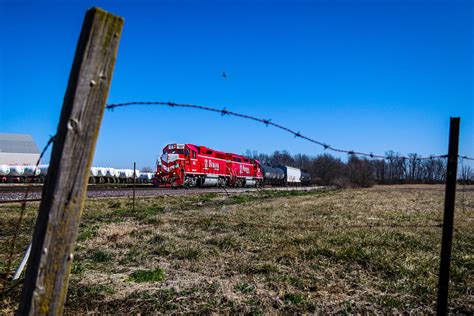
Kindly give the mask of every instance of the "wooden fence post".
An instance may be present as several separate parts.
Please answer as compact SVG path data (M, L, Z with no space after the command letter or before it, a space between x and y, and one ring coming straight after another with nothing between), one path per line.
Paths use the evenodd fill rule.
M460 118L455 117L450 119L450 126L447 171L446 180L445 201L441 250L440 259L440 265L438 291L437 306L437 315L447 315L447 310L450 266L453 230L454 219L455 199L457 175L458 148L459 138Z
M104 111L112 76L123 23L123 19L98 8L93 8L88 10L85 16L74 59L64 100L47 176L43 190L41 203L33 236L31 254L28 264L25 281L18 313L22 315L51 314L62 314L66 298L69 276L81 213L86 195L88 180L98 134Z
M136 180L136 162L134 162L133 177L133 201L132 212L135 212L135 198L136 192L135 194Z

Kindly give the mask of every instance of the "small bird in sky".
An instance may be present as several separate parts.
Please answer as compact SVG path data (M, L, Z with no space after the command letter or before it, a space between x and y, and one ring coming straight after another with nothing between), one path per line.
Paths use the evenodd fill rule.
M223 72L222 75L223 79L227 79L227 76L225 72Z

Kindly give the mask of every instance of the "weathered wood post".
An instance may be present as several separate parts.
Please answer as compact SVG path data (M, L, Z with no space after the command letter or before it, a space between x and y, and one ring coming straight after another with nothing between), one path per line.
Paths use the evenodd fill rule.
M454 219L455 199L457 176L458 147L459 141L460 117L455 117L450 119L450 126L447 171L446 179L445 200L442 237L442 242L440 258L439 283L438 286L437 311L437 315L447 315L448 305L449 271L450 272L451 253Z
M135 194L136 180L136 162L134 162L133 177L133 201L132 212L135 212L135 198L136 192Z
M37 222L33 236L31 254L28 264L23 292L18 313L22 315L51 314L62 314L67 292L69 276L81 213L86 195L89 174L99 130L111 81L123 24L123 19L97 8L87 10L79 38L64 100L54 145L52 151L49 168L43 191Z

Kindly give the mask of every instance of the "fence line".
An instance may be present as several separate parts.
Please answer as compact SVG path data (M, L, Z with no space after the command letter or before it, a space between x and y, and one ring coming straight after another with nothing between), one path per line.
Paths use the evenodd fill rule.
M134 101L130 102L106 104L106 109L113 111L116 108L137 105L162 105L172 107L192 108L212 112L219 113L223 116L228 115L263 123L266 127L270 125L293 135L297 137L323 147L325 150L352 155L389 160L394 159L394 157L390 157L386 155L375 154L343 149L337 148L315 139L311 138L282 125L272 122L271 119L264 119L249 115L239 113L227 110L226 108L220 109L212 107L193 104L184 104L167 101ZM405 160L426 160L440 158L447 158L447 154L443 155L434 155L426 157L418 157L398 156L397 158ZM470 160L474 160L474 158L463 156L458 157Z
M425 160L443 158L447 158L447 155L434 155L427 157L412 157L402 156L392 157L385 155L380 155L337 148L304 135L280 124L272 122L271 119L263 119L248 115L230 111L225 108L221 109L191 104L180 104L172 102L166 102L131 102L110 104L106 105L106 109L113 111L115 108L136 105L163 105L171 107L176 107L191 108L219 113L223 116L229 115L262 123L266 126L270 125L293 135L297 137L323 147L325 150L352 155L367 157L386 160L392 160L396 158L404 160L414 160L418 161ZM0 204L7 203L21 203L21 212L16 226L17 228L12 238L9 255L7 261L7 268L5 272L5 285L3 289L3 294L10 289L7 287L8 277L10 272L12 260L16 246L18 232L23 220L27 202L41 201L41 199L27 199L30 192L30 187L27 187L23 199L12 201L0 201ZM364 228L362 227L377 228L441 228L442 224L424 225L396 225L374 224L367 224L365 225L335 226L328 225L334 229L341 228ZM262 228L277 229L284 229L295 228L297 226L279 225L267 225L255 223L249 223L234 221L230 222L235 225L249 225ZM52 135L48 140L46 144L43 148L34 168L38 168L41 160L50 146L55 140L56 135ZM463 155L457 155L460 159L461 169L462 171L463 160L469 160L474 161L474 158ZM313 229L323 227L319 225L303 225L296 228L303 229ZM463 186L462 199L462 205L464 210L464 204L465 186Z
M220 113L222 116L229 115L252 120L265 124L266 126L270 125L292 134L295 136L321 146L330 151L385 160L392 160L394 157L364 153L350 150L339 149L318 141L294 131L282 125L274 123L269 119L261 119L247 115L229 111L225 109L220 110L215 108L186 104L178 104L170 102L130 102L128 103L122 103L106 105L106 109L112 110L117 107L144 104L150 104L167 105L171 107L178 107L193 108ZM443 224L436 224L418 225L414 224L400 225L380 223L372 223L357 225L330 225L326 226L320 225L269 225L230 220L229 223L236 226L247 225L264 229L276 229L280 230L293 229L320 229L324 227L335 229L382 228L410 228L414 229L429 228L441 228ZM9 282L9 276L14 253L16 248L17 236L20 230L26 208L27 202L40 201L42 199L28 199L28 195L31 187L27 187L23 199L16 201L5 201L5 203L21 203L21 210L14 234L12 238L4 278L4 285L2 291L2 296L23 282L24 278L8 286ZM414 160L418 161L430 159L447 158L449 155L436 155L438 156L420 157L413 157L399 156L395 158L406 160ZM34 168L38 168L41 160L50 146L55 140L56 135L52 135L49 139L41 152L39 157ZM474 158L462 155L458 155L462 171L464 160L474 160ZM462 207L464 212L465 184L462 191ZM20 266L15 274L21 273L24 267ZM192 221L183 221L188 224L197 224L199 223ZM25 255L23 259L25 263L29 256ZM455 232L460 233L456 228Z

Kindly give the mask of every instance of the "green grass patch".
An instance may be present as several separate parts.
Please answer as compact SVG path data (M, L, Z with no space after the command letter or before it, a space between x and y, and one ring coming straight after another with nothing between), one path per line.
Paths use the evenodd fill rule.
M217 194L215 193L209 193L205 194L199 195L199 200L204 203L209 202L216 198L217 196Z
M85 268L81 262L73 262L71 269L71 272L72 274L81 275L85 272L86 269Z
M157 269L147 270L137 270L130 274L130 280L131 280L138 283L149 282L156 282L163 281L165 278L165 270L162 268L155 268Z
M112 260L112 256L110 253L100 250L96 250L91 253L90 258L92 261L100 263L107 262Z
M94 224L89 226L85 225L80 225L82 226L78 235L77 240L79 242L85 241L94 237L97 236L98 228L99 230L100 226L99 224Z
M298 294L292 293L285 293L283 297L283 301L288 304L290 303L293 304L301 304L305 302L305 301L304 297Z

